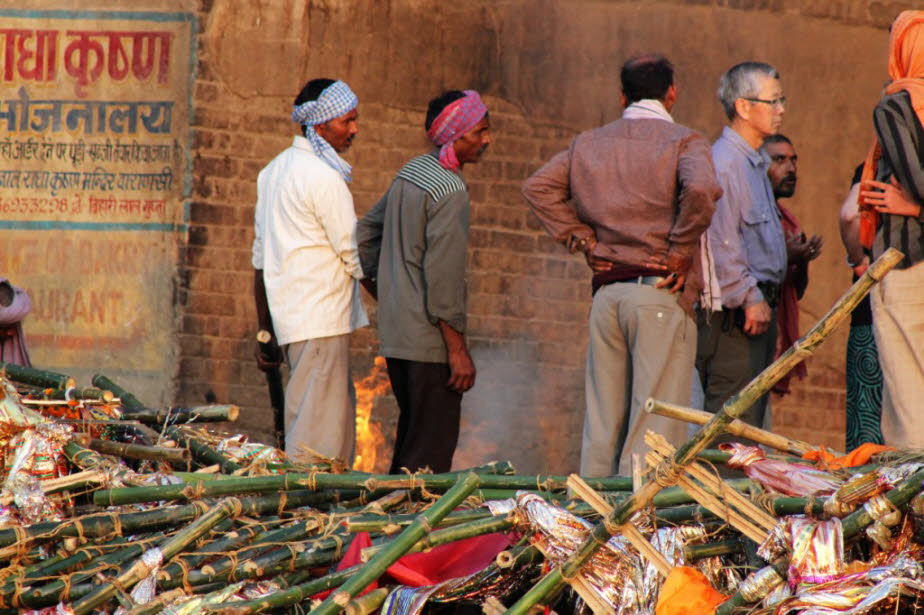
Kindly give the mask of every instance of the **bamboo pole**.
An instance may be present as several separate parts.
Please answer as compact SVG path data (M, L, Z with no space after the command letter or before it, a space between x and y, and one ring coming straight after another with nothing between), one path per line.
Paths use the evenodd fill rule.
M21 590L14 585L12 596L14 605L22 607L35 608L40 608L80 597L90 592L78 593L77 589L83 583L89 581L99 573L112 567L119 566L132 559L140 556L149 543L162 537L162 533L158 532L151 536L151 540L140 542L128 543L113 552L88 560L80 569L69 575L66 582L63 578L54 580L39 586Z
M256 536L265 530L265 523L259 524L245 525L230 532L221 534L219 538L197 548L195 553L178 556L176 560L164 566L158 573L157 577L158 587L175 579L182 581L184 573L194 569L210 558L223 555L227 552L246 545ZM182 564L177 560L182 557Z
M662 488L672 483L687 464L717 436L724 432L727 425L752 405L797 364L813 354L816 349L836 327L840 325L875 284L903 258L900 252L890 248L870 266L861 278L845 293L825 316L806 334L733 397L726 401L721 410L689 440L678 449L672 460L655 469L656 478L646 482L634 495L623 502L609 515L595 527L586 541L567 561L553 569L519 599L507 612L512 615L524 615L535 605L560 588L566 579L574 578L597 549L629 522L631 515L645 507Z
M303 602L313 595L342 585L363 569L365 565L357 565L323 577L292 586L288 589L266 596L252 600L228 602L204 607L206 613L220 613L224 615L247 615L275 608L279 608Z
M759 444L765 445L780 451L800 457L810 451L819 448L800 440L788 438L769 431L758 428L738 419L734 419L728 424L726 431L733 435L751 440ZM705 425L714 415L708 412L655 400L650 404L645 406L645 412L659 415L698 425Z
M633 525L626 525L623 530L623 535L645 560L652 564L663 577L667 577L672 567L664 555L657 551L645 537ZM592 489L576 474L569 476L568 485L571 490L594 509L599 514L605 517L611 514L614 509L603 497Z
M104 454L134 459L161 461L173 464L185 465L190 462L191 456L189 449L157 446L149 446L138 444L117 442L92 438L84 438L82 444L90 449Z
M432 531L412 545L405 553L408 554L420 552L441 545L476 536L505 531L513 527L513 521L502 516L480 520L465 524L457 525ZM371 546L361 550L361 561L366 562L390 545L390 541L382 544Z
M330 565L342 556L342 547L345 541L339 535L334 535L288 546L273 549L249 560L232 567L224 566L221 571L212 573L210 566L191 571L183 577L175 577L158 583L159 589L170 589L187 584L193 587L215 582L235 581L268 576L290 572L294 570Z
M217 405L211 405L185 408L181 407L161 409L149 408L132 409L124 411L122 416L123 420L132 420L154 426L170 425L186 423L217 422L233 422L237 420L241 409L235 405Z
M109 403L113 401L114 397L113 391L99 389L94 387L80 388L54 388L46 389L45 396L47 399L58 400L66 400L70 399L85 400Z
M42 522L23 527L0 529L0 558L13 556L29 544L47 542L67 537L103 537L113 535L117 527L122 529L123 533L141 533L166 526L181 524L201 516L201 505L186 504L128 513L105 512L59 521ZM287 493L240 498L244 515L258 515L276 511L316 505L319 499L327 501L327 495L308 491L292 491Z
M241 502L234 498L227 498L219 503L195 521L159 546L159 561L168 561L228 516L238 516L242 510ZM152 572L152 567L144 561L143 557L112 581L101 585L97 590L72 603L72 609L75 615L85 615L116 595L117 591L129 589Z
M378 609L390 593L390 589L386 587L382 587L371 591L350 601L344 608L345 615L368 615Z
M433 524L440 520L466 498L479 485L480 477L472 473L459 478L455 486L450 489L427 510L385 549L372 558L360 571L311 612L315 615L331 615L340 611L355 596L383 573L387 567L396 561L415 543L428 533Z
M119 505L166 500L179 500L221 496L245 493L259 493L283 490L308 489L363 489L380 493L385 490L422 487L434 491L451 485L444 475L424 475L414 478L399 478L351 473L338 474L322 473L286 473L271 476L226 478L219 481L207 479L168 485L124 487L97 491L94 495L94 503L101 506L110 505ZM508 493L497 493L498 486L481 490L497 495L513 495L514 490L541 491L537 486L541 477L499 475L478 475L482 482L489 485L508 485L501 488ZM617 477L610 479L585 479L591 486L598 485L598 492L623 491L629 494L631 479ZM689 496L679 489L668 489L656 504L663 505L677 504L691 501ZM559 482L557 477L544 477L555 484L557 489L565 489L568 479ZM733 482L745 489L753 483L748 480ZM606 487L624 487L627 489L615 490ZM454 481L458 478L454 474L450 479Z
M164 434L188 448L196 460L206 466L214 465L218 465L223 473L232 474L242 469L242 466L231 460L226 456L203 443L174 426L170 426L164 430Z
M283 543L292 544L304 540L313 531L317 529L319 523L314 519L307 519L290 526L263 533L249 546L231 554L223 555L207 565L203 567L203 573L210 575L217 575L265 552L272 547L274 543Z
M74 379L66 375L19 365L7 362L0 361L0 373L5 372L7 377L11 380L24 384L44 388L66 389L75 387L76 383Z
M86 470L57 478L40 481L40 487L45 494L51 494L70 489L75 489L84 487L88 485L98 484L106 480L106 475L102 472L94 470ZM10 505L14 500L15 496L11 495L0 496L0 505Z
M115 394L120 400L122 407L126 409L140 409L145 407L143 403L131 393L107 377L101 374L97 374L92 377L91 382L94 386L103 389L108 390ZM67 387L58 387L61 388L69 388Z

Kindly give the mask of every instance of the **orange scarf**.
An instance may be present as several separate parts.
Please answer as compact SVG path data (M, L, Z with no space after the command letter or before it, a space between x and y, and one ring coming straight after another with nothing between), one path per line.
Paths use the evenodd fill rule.
M891 28L889 59L889 75L892 81L886 88L886 94L893 94L903 90L908 92L911 98L912 107L924 126L924 27L924 11L904 11L896 19ZM879 222L879 214L860 197L859 201L860 219L860 242L867 248L871 249ZM861 182L875 179L878 163L882 152L879 140L875 139L866 159L861 177Z

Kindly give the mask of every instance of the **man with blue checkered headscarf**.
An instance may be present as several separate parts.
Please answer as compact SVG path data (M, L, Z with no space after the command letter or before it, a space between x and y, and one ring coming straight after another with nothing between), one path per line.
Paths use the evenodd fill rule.
M271 161L259 174L252 261L255 271L254 289L259 325L271 338L257 352L258 367L265 370L275 369L284 358L289 362L290 374L285 393L285 432L286 452L291 455L307 447L325 455L352 463L355 441L355 393L349 374L349 336L352 331L369 323L360 298L359 281L363 276L355 238L356 215L347 182L351 181L351 166L339 156L349 148L358 130L357 97L345 82L326 79L310 80L295 100L291 119L302 126L304 136L295 136L292 145Z

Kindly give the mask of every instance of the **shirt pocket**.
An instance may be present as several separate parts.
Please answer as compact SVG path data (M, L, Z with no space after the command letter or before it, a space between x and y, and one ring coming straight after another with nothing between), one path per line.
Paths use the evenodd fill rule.
M756 206L752 206L743 211L742 216L743 221L747 226L752 227L762 224L768 223L770 219L769 213L762 208Z

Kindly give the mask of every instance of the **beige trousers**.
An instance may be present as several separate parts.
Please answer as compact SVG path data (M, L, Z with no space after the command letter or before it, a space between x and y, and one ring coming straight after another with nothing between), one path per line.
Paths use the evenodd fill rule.
M640 454L642 464L647 447L644 442L645 431L650 430L660 433L676 446L686 440L687 428L684 422L644 413L644 405L649 396L670 403L685 405L689 404L697 335L696 326L692 318L678 305L676 296L650 286L629 282L606 285L595 294L590 317L590 330L585 382L587 408L585 417L581 457L581 475L588 476L631 475L632 453Z
M924 375L924 262L903 270L892 270L871 292L874 333L883 375L882 432L885 444L899 448L919 448L924 447Z
M296 342L284 346L290 369L289 379L285 392L286 454L296 455L302 447L308 447L326 456L341 459L352 465L355 448L355 392L349 369L349 334L345 334Z

